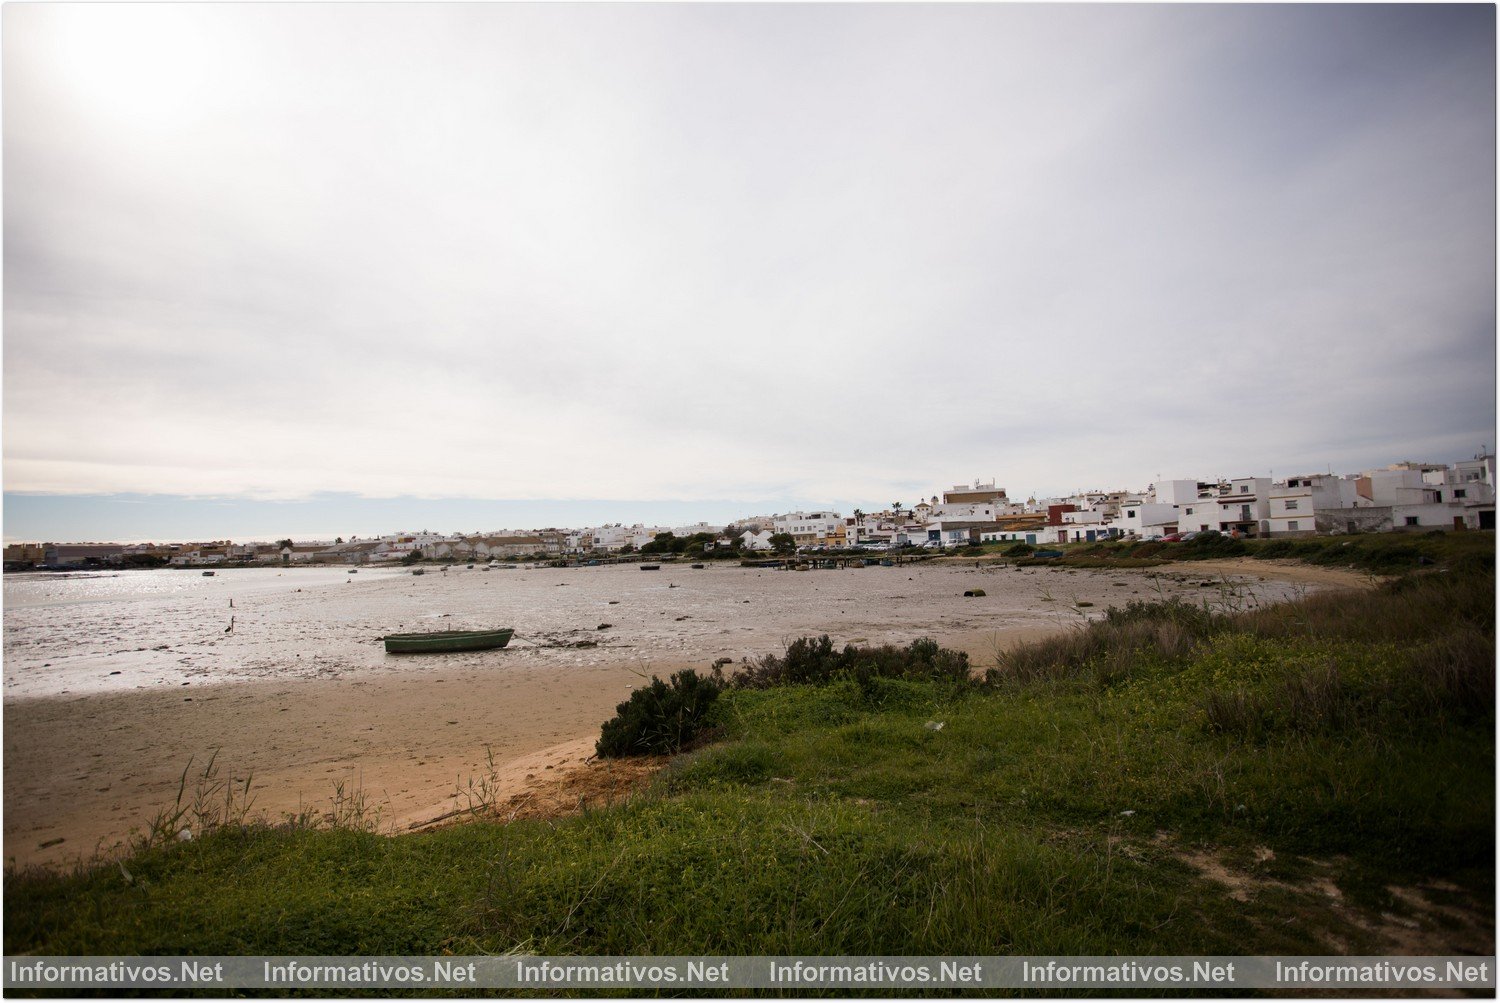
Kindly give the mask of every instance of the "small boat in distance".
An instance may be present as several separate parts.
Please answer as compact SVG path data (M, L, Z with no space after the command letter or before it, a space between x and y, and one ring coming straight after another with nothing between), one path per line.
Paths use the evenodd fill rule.
M705 565L701 563L694 563L689 566L693 569L701 570L705 568Z
M421 575L425 574L425 569L417 568L412 571L412 575Z
M478 651L505 647L513 634L513 627L500 629L393 634L387 635L382 639L387 653L430 653Z
M215 576L216 572L211 570L207 570L202 572L202 576L209 577Z
M357 574L359 569L355 568L351 568L348 570L348 574Z
M660 564L639 564L639 569L643 571L651 571L660 570Z

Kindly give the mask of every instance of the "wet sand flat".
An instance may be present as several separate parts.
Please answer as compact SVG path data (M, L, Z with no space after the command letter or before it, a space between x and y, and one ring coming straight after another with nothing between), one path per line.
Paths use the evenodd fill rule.
M190 759L189 782L216 748L221 777L252 777L256 811L270 815L329 808L335 784L360 791L387 823L402 826L462 805L460 787L490 771L490 755L508 792L546 768L566 769L588 756L599 725L645 676L778 651L798 636L828 632L837 643L904 643L925 635L968 651L981 669L1000 647L1080 624L1112 604L1176 594L1257 603L1359 579L1287 583L1285 571L1254 564L1207 588L1211 569L1180 565L1157 572L1067 571L958 564L800 572L718 567L641 572L633 566L481 572L460 568L416 577L383 568L351 576L329 569L223 571L213 578L190 578L191 572L147 572L145 578L108 581L32 576L6 582L4 741L4 854L19 862L64 861L115 845L174 799ZM457 655L386 657L376 638L385 631L478 627L515 625L517 639L505 650Z

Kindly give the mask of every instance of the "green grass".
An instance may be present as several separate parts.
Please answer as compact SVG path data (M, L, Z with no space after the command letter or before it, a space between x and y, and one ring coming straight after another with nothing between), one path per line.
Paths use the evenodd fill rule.
M562 954L1221 954L1332 953L1330 936L1356 950L1379 947L1347 914L1302 886L1310 875L1329 875L1355 904L1392 909L1387 886L1446 878L1487 911L1494 894L1494 577L1472 569L1412 576L1374 589L1229 615L1179 603L1133 604L1067 636L1009 654L981 684L861 673L853 656L812 652L849 670L814 683L726 689L712 710L722 741L676 760L644 794L616 807L549 822L475 824L394 839L352 830L234 826L189 843L156 845L124 863L71 872L7 871L4 946L9 954L458 954L517 950ZM1193 864L1203 853L1260 882L1248 901L1237 901Z
M1381 575L1396 575L1433 566L1459 570L1494 570L1495 536L1491 531L1442 532L1433 531L1272 539L1235 539L1219 534L1205 534L1185 542L1100 541L1095 543L1047 544L1045 548L1064 552L1062 558L1046 559L1018 556L1017 564L1024 566L1063 566L1071 568L1144 568L1177 562L1244 557L1259 559L1295 559L1318 565L1351 569ZM1002 554L1013 545L995 544L989 552Z

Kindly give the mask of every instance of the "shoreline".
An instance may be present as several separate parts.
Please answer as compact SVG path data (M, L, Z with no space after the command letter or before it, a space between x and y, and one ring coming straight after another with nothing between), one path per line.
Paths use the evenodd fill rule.
M216 748L218 778L251 783L252 812L274 819L306 810L329 811L336 784L363 794L369 808L381 810L382 825L419 814L489 768L487 748L503 771L599 727L640 678L629 665L581 668L517 667L502 671L442 670L430 676L227 683L197 688L190 698L175 690L5 701L5 858L18 863L63 863L116 849L134 828L144 830L157 810L172 807L187 769L185 802L192 799L196 779Z
M304 811L328 811L337 785L363 795L367 808L380 811L380 831L401 832L463 806L465 785L487 779L502 802L579 768L590 756L601 725L644 679L689 667L706 672L711 660L677 651L649 661L607 661L591 665L515 663L497 667L437 665L419 674L224 682L180 688L11 698L4 700L5 858L17 864L64 864L121 848L133 829L144 830L158 810L171 808L187 770L184 801L192 800L196 780L216 749L219 780L251 781L252 813L274 819ZM1289 581L1318 588L1371 587L1371 575L1299 564L1241 559L1168 566L1144 572L1186 580L1218 575ZM1077 620L1052 620L981 629L955 622L930 632L940 644L967 652L977 670L991 664L999 651L1076 627ZM830 623L827 631L841 643L863 642L844 625ZM782 647L769 636L759 647L768 651Z

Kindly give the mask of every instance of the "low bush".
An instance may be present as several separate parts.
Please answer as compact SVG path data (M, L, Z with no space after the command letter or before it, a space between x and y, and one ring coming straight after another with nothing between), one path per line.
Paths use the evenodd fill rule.
M1496 697L1496 655L1492 626L1488 633L1468 626L1455 631L1443 634L1413 652L1411 656L1412 679L1422 702L1435 710L1445 712L1460 720L1479 719L1493 711Z
M1217 531L1209 530L1200 533L1191 540L1183 543L1177 556L1183 559L1204 559L1240 556L1246 553L1248 549L1244 541Z
M1209 691L1202 706L1210 731L1254 741L1274 732L1292 732L1306 734L1325 734L1343 730L1372 715L1377 706L1379 688L1357 685L1348 680L1335 663L1331 662L1288 677L1265 691L1253 692L1242 687Z
M677 753L686 747L704 728L708 715L722 688L722 683L714 677L702 677L690 669L674 673L669 684L654 676L646 687L635 691L628 700L618 705L616 717L604 724L595 750L600 757L609 758L637 755Z
M1268 542L1257 548L1252 556L1258 559L1273 559L1290 557L1293 553L1293 544L1291 540L1282 539Z
M998 655L996 667L986 672L985 682L992 686L1008 682L1029 683L1050 679L1090 677L1101 686L1111 686L1130 678L1137 666L1147 661L1180 659L1191 653L1197 641L1209 634L1219 620L1218 614L1175 598L1162 602L1132 601L1124 607L1106 609L1105 617L1079 629L1024 645Z
M733 685L743 688L762 689L778 686L806 684L824 684L846 679L864 683L873 678L967 682L970 678L970 668L967 654L942 648L931 639L919 639L904 648L890 645L858 648L848 645L838 652L827 634L817 638L803 637L791 643L783 656L771 655L747 661L744 671L734 677Z
M1013 544L1002 552L1004 556L1015 557L1022 557L1031 555L1036 549L1033 545L1022 542L1018 542Z

